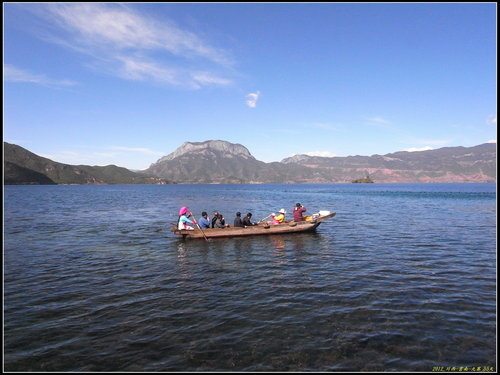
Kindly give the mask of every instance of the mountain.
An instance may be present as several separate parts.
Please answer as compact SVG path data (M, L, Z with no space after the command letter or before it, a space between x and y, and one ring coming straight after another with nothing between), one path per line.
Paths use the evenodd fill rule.
M51 160L37 155L19 146L4 142L4 184L8 185L11 184L153 184L168 183L160 178L130 171L128 169L111 165L102 167L81 165L77 166L60 163Z
M186 142L172 153L160 159L145 170L146 173L181 183L282 183L293 180L293 175L299 171L303 174L307 173L308 168L300 166L290 166L279 163L266 163L256 160L244 146L219 140L211 140L203 142Z
M296 155L278 162L265 163L254 158L245 146L218 140L212 140L203 142L186 142L172 153L152 164L145 172L180 183L324 183L349 182L365 178L368 174L373 182L496 182L496 144L485 144L473 147L451 147L419 152L398 152L385 155L334 157L316 157L304 155Z
M340 182L347 181L351 179L358 179L367 175L376 182L496 182L496 144L488 143L472 147L449 147L432 150L416 152L399 152L383 155L336 157L316 157L304 155L298 155L282 160L282 163L305 166L318 171L318 175L327 181Z
M47 176L43 174L7 161L4 161L4 185L10 185L14 184L19 185L55 185L56 183Z
M39 156L19 146L4 142L4 184L161 184L170 182L181 183L349 183L353 181L364 182L368 175L374 183L413 182L496 182L496 144L484 144L473 147L450 147L434 150L415 152L399 152L383 155L336 157L317 157L305 155L296 155L278 162L266 163L255 159L245 146L218 140L211 140L203 142L186 142L173 152L154 163L145 171L133 172L127 169L111 165L105 167L63 164Z

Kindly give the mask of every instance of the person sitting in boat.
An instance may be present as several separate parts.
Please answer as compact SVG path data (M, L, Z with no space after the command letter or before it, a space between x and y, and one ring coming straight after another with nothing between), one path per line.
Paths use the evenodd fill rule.
M212 228L216 228L215 224L219 217L220 215L220 221L219 225L222 225L222 227L225 227L225 220L222 214L215 210L214 215L211 221L211 226Z
M202 216L199 220L199 225L201 229L206 229L210 228L210 224L211 224L208 218L208 216L207 212L203 211L201 215Z
M180 211L179 209L178 229L181 230L185 229L186 230L194 230L194 226L198 223L194 220L190 220L191 214L188 208L186 207L181 207Z
M215 227L215 223L219 214L217 211L215 211L211 220L211 228L214 228Z
M243 222L241 218L241 212L237 212L234 221L234 227L242 227L244 226Z
M257 225L256 223L252 223L251 221L252 213L247 213L247 214L243 220L243 225L246 226L250 226Z
M217 215L214 222L212 219L213 224L213 228L224 228L226 227L225 220L222 214L221 213L217 213Z
M296 206L295 206L293 211L294 221L297 222L305 220L305 219L302 215L303 212L306 212L306 208L301 205L300 203L296 203Z
M286 211L283 209L282 208L279 212L279 213L276 217L273 213L272 217L273 219L272 224L280 224L284 222L285 220Z

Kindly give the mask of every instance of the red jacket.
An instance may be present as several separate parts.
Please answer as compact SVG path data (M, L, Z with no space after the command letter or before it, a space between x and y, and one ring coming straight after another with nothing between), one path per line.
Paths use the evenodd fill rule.
M295 207L293 211L294 221L303 221L302 213L306 211L306 208L301 206L299 207Z

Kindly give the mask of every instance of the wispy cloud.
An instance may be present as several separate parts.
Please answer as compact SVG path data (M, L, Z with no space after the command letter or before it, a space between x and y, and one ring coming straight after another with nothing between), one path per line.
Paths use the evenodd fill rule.
M116 56L116 60L121 62L115 71L115 74L122 78L129 80L151 82L175 86L197 89L209 85L228 86L232 84L232 80L220 76L215 73L208 71L200 71L168 66L146 58L130 56Z
M317 156L320 157L334 157L339 156L329 151L311 151L307 152L301 152L290 154L286 157L291 157L299 155Z
M251 108L255 108L257 104L257 102L260 96L260 92L258 91L254 93L250 93L246 95L247 100L246 101L247 106Z
M437 148L444 147L452 142L450 140L442 139L412 139L412 140L408 142L408 143L420 145L421 146L416 146L405 149L402 151L414 152L432 150Z
M312 156L327 157L333 157L338 156L328 151L312 151L310 152L305 152L301 154Z
M296 129L290 128L273 128L271 131L274 133L284 134L293 135L301 135L302 133L301 131ZM273 136L270 138L274 138Z
M44 75L32 73L28 71L15 67L11 65L5 64L3 68L4 81L15 82L20 82L29 83L47 86L73 86L77 84L76 82L68 80L58 80L49 78Z
M365 118L366 121L370 124L379 124L385 125L390 124L390 121L387 120L379 116L377 116L373 117Z
M388 130L394 131L398 131L399 130L397 126L391 121L381 116L373 116L371 117L364 117L363 119L363 123L365 126L378 128Z
M134 147L114 146L110 146L109 149L112 150L116 151L133 152L141 153L149 155L161 156L165 156L165 152L160 152L151 150L147 148Z
M426 147L421 147L419 148L417 147L409 148L402 151L413 152L426 151L435 149L429 146L424 146Z
M442 139L423 139L419 141L418 142L418 143L428 145L436 147L443 147L451 143L451 141L450 140Z
M197 88L210 85L226 86L233 83L231 79L221 76L229 73L234 62L226 50L214 47L193 32L180 28L168 20L164 21L142 14L123 4L87 3L54 3L46 6L41 14L50 21L51 34L48 40L89 56L94 65L108 73L115 74L121 78L131 80L150 81L161 84Z
M95 156L103 157L103 155L99 153L90 152L79 152L66 150L62 150L51 154L42 153L38 153L38 155L49 159L57 162L74 165L77 164L85 164L93 162ZM110 157L115 156L107 154L106 157Z
M323 130L327 130L329 131L333 130L337 130L337 128L331 124L325 123L315 122L317 123L311 123L310 126L316 128Z
M489 116L487 120L487 124L494 125L496 126L497 122L497 118L496 114L494 115Z
M38 153L40 156L62 163L73 165L108 165L113 164L119 166L138 170L147 168L151 163L153 157L157 158L165 155L166 153L152 150L147 148L137 147L115 146L107 146L107 147L95 149L91 148L80 149L76 147L72 150L59 150L50 154L44 153Z

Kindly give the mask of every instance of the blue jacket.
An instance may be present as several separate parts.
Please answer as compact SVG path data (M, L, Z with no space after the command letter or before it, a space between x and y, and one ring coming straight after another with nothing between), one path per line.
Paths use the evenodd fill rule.
M199 226L203 229L211 228L210 227L210 223L208 219L204 217L201 217L198 222Z

